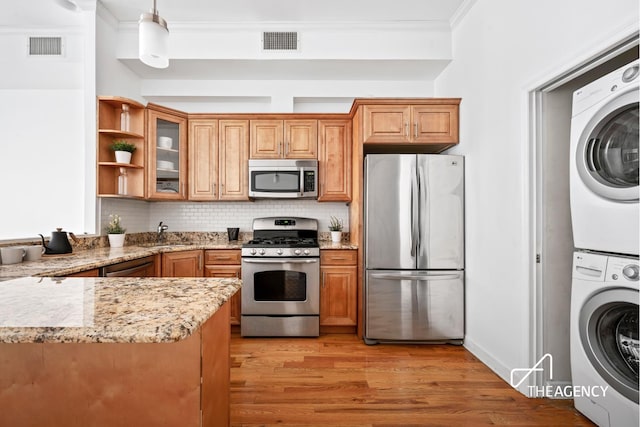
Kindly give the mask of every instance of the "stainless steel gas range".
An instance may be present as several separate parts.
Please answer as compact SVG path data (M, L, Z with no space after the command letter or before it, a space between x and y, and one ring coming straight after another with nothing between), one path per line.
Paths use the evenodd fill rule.
M268 217L253 220L253 239L242 246L242 303L241 336L319 336L320 286L320 270L317 220L308 218L290 217Z

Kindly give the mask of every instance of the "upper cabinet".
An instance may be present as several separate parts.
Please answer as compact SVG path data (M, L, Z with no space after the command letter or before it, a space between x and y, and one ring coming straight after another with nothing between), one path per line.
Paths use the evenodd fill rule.
M219 120L219 175L220 189L219 200L249 200L248 193L248 165L249 143L249 120Z
M147 195L148 199L167 200L185 200L187 195L187 117L185 113L155 105L149 104L147 110L148 178Z
M217 200L218 196L218 167L219 163L218 154L218 120L212 119L189 119L188 144L188 169L189 173L188 182L188 200L203 201Z
M318 127L317 120L294 119L288 120L259 120L250 120L250 159L271 159L275 158L302 159L317 159Z
M318 120L318 151L319 185L318 202L351 201L352 194L351 175L351 163L352 129L351 120Z
M409 144L432 144L441 148L434 151L441 151L459 142L459 99L426 99L420 103L412 104L393 102L380 105L372 104L363 106L363 142L367 144L387 144L392 143Z
M188 164L189 174L189 200L205 201L222 200L248 200L248 177L249 125L248 120L221 120L201 118L189 120L189 160Z
M123 97L103 96L97 98L97 197L122 197L145 198L145 177L144 170L146 158L145 129L145 106L137 102ZM115 141L123 141L136 147L129 163L117 162L112 146Z

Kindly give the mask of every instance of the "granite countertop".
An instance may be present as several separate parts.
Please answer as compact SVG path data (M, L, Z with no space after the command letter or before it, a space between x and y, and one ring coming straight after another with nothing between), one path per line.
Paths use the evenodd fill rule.
M239 279L189 278L48 278L26 277L0 283L0 342L9 343L73 342L78 343L144 343L173 342L186 338L194 332L222 306L242 286Z
M243 242L212 242L208 241L202 242L194 241L186 244L148 245L134 245L117 248L106 247L86 250L75 251L70 254L49 256L43 256L41 260L5 265L0 265L0 281L21 277L34 276L46 277L57 276L63 276L121 262L161 253L203 249L241 249ZM321 250L349 249L357 249L357 246L345 242L337 243L320 240L319 244Z

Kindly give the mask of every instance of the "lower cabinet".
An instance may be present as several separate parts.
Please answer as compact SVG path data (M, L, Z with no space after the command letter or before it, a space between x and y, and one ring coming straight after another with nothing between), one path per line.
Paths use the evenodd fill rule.
M92 269L79 272L65 275L64 277L99 277L99 269L95 268L96 269Z
M162 277L203 277L203 250L193 250L189 251L167 252L162 254Z
M320 324L321 332L354 332L357 325L357 250L321 250Z
M241 278L241 251L233 249L231 250L223 249L225 250L205 250L205 260L204 277L229 278ZM229 301L231 312L230 321L231 325L240 325L241 313L241 289Z

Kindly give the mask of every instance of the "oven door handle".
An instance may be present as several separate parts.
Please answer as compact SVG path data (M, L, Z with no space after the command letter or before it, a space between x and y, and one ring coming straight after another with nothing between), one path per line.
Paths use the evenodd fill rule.
M294 264L306 264L315 263L319 262L319 259L316 258L312 259L295 259L291 260L275 259L243 259L243 262L261 264L283 264L287 263Z

